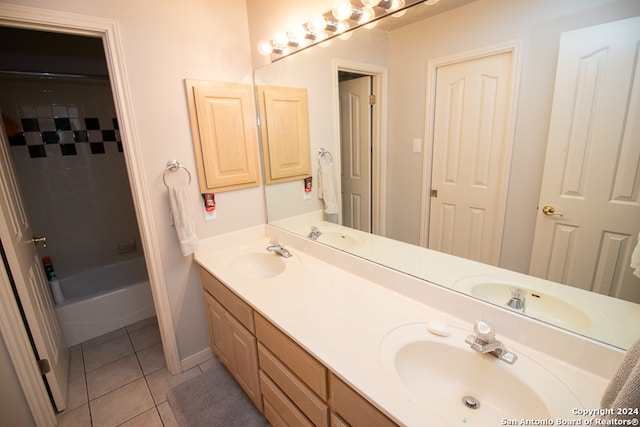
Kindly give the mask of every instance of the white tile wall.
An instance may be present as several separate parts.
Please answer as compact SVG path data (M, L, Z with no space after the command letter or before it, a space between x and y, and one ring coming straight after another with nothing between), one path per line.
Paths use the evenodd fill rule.
M105 141L103 154L91 154L89 142L75 142L76 155L62 156L60 144L44 144L46 158L30 158L27 146L12 146L11 151L18 181L23 194L23 199L34 233L48 237L48 248L39 250L41 256L51 256L57 274L61 277L103 265L143 255L123 155L115 141ZM84 118L99 118L102 130L114 130L115 109L108 81L60 80L16 79L0 80L0 110L19 124L21 118L37 118L41 131L55 131L54 117L69 117L73 130L85 130ZM118 254L118 242L133 240L137 243L136 251L124 254ZM24 132L27 145L43 145L38 132ZM74 143L72 131L59 131L60 143ZM102 141L102 131L89 131L89 141ZM115 137L120 140L118 130Z

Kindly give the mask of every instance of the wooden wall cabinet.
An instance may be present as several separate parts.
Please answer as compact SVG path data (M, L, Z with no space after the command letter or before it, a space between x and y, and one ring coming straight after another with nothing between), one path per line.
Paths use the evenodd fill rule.
M191 125L201 193L215 193L259 186L260 184L254 97L252 86L245 84L192 80L185 80Z
M307 92L306 88L298 88L267 86L257 86L260 117L260 123L265 169L265 180L267 184L286 182L305 178L311 175L310 143Z

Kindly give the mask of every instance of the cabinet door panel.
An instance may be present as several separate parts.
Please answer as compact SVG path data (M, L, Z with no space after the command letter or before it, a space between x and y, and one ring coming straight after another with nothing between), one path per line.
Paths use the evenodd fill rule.
M258 93L261 123L261 131L265 164L265 179L268 184L302 179L311 175L310 152L310 142L308 118L307 91L303 88L276 87L270 86L258 86Z
M201 193L220 192L258 186L260 185L255 120L255 112L252 86L243 84L188 80L186 82L191 122Z
M233 354L234 376L250 398L259 409L262 409L262 404L260 396L258 373L257 343L255 337L248 331L232 316L227 311L226 316L233 347Z
M224 308L208 293L204 291L209 329L210 343L216 353L222 362L231 370L233 361L231 357L233 352Z

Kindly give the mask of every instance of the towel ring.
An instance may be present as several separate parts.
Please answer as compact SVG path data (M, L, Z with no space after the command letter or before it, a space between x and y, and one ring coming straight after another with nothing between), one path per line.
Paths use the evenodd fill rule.
M331 165L333 162L332 154L328 151L323 148L319 148L318 151L318 155L319 155L318 159L321 160L325 155L328 156Z
M176 160L171 160L167 162L167 164L166 168L163 173L163 182L166 187L169 188L169 187L166 181L166 176L167 172L172 171L170 172L175 172L181 169L183 169L188 175L189 179L188 184L190 184L192 179L191 174L187 168L182 165Z

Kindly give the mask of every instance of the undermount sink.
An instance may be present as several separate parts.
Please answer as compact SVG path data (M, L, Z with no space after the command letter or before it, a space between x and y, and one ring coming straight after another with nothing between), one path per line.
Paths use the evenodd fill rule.
M264 279L273 277L279 275L287 268L283 258L274 253L266 252L248 252L235 255L229 262L229 267L238 274L253 279Z
M426 322L401 326L386 335L381 346L381 361L387 375L400 381L410 396L406 397L441 418L441 425L471 425L475 426L500 425L501 419L537 419L568 418L573 408L583 407L578 399L558 378L545 368L514 349L509 349L519 356L512 366L489 354L481 354L471 349L465 342L465 337L473 332L453 327L447 327L451 334L447 337L435 335L428 331Z
M506 306L511 297L511 288L516 287L522 290L526 298L525 310L524 314L563 327L579 332L589 329L592 325L592 320L588 314L576 305L536 289L529 288L513 281L478 277L471 277L460 280L454 285L455 289L463 290L474 296L497 305Z

